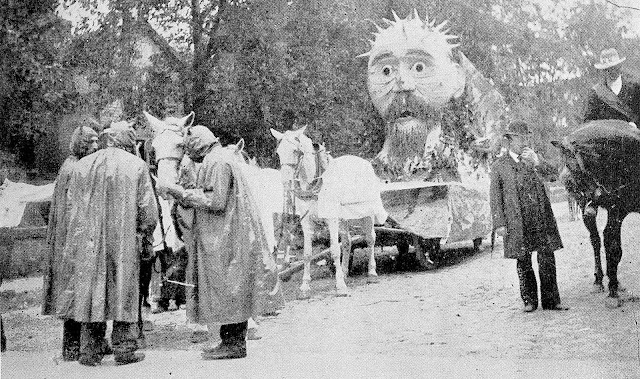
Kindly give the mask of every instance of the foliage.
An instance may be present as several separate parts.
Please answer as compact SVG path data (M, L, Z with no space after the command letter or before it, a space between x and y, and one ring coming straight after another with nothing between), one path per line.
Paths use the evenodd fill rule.
M547 142L576 128L581 118L583 97L596 76L592 66L601 48L616 47L633 62L640 61L636 38L622 38L627 31L618 20L625 15L603 2L588 1L476 0L392 0L293 1L227 0L113 0L103 12L96 0L64 0L65 6L80 5L90 13L74 30L72 53L60 58L60 35L46 30L59 30L37 20L51 16L54 1L20 3L2 0L2 18L21 36L19 41L3 28L3 74L24 79L12 79L18 95L3 98L3 104L10 100L31 112L16 111L3 118L3 127L23 125L24 141L35 141L39 119L50 117L45 109L59 109L61 104L68 105L70 99L59 77L69 67L88 67L91 81L99 86L98 96L91 99L99 108L124 96L125 117L137 116L144 108L161 116L166 110L165 98L181 96L185 111L195 110L197 123L207 125L228 144L245 137L249 153L265 164L275 165L274 142L268 129L285 129L285 112L293 111L315 142L324 142L335 157L347 153L371 158L382 148L385 126L369 100L366 84L366 59L355 58L369 49L366 41L383 18L391 18L393 9L403 18L415 10L439 23L448 19L451 33L459 36L460 50L494 83L509 105L508 118L528 120L537 136L538 150L554 155ZM132 64L137 59L126 29L139 21L147 21L170 43L184 63L180 68L158 59L144 77ZM460 131L473 117L463 103L455 102L443 112L444 129L464 146L470 137ZM182 86L166 85L177 77Z
M56 0L33 0L23 1L1 0L0 5L0 95L0 125L1 145L17 155L18 159L29 167L34 163L34 147L45 132L45 125L55 122L56 117L73 104L73 98L66 80L66 71L60 62L60 52L65 50L68 35L66 24L53 14L57 4Z

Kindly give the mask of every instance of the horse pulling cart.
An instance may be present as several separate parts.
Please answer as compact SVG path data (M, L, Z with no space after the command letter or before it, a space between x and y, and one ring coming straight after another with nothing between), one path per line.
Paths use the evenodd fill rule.
M381 184L381 196L383 205L389 216L384 224L375 226L376 246L396 246L398 253L398 263L401 267L405 262L419 265L423 269L434 269L444 257L444 251L453 248L472 244L475 251L478 251L483 239L491 233L491 218L488 191L488 185L471 185L458 182L434 182L414 181L412 182L394 182ZM354 249L363 247L365 243L358 230L353 230L349 267L351 268ZM302 262L296 262L280 273L281 279L287 280L296 272L302 270ZM316 262L330 257L329 249L324 249L311 257L311 261Z

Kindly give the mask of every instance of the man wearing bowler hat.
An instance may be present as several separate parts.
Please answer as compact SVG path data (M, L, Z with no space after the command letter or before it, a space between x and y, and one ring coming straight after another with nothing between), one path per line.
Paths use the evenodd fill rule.
M589 94L584 117L584 122L595 120L614 119L635 123L636 127L639 123L640 111L640 86L636 81L632 79L628 73L622 71L622 63L627 59L624 57L620 57L616 49L610 48L604 50L600 53L599 62L594 64L594 67L600 71L602 76L602 80L592 87Z
M516 259L516 265L519 281L521 297L524 303L524 312L531 312L538 308L538 286L532 263L532 253L537 251L537 257L540 281L540 295L542 308L550 310L564 310L569 309L561 304L556 278L555 251L563 247L549 199L540 176L543 170L548 170L547 165L530 146L531 134L527 124L520 121L510 123L503 137L507 152L497 159L491 169L490 203L495 233L504 237L504 258Z

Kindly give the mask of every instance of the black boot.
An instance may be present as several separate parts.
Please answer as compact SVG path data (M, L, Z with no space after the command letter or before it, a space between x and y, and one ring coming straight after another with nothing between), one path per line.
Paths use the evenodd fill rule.
M74 321L76 320L68 319L63 322L63 336L62 357L64 361L77 361L80 356L80 345L81 323Z
M219 345L212 349L207 349L203 351L202 356L204 360L230 359L245 358L246 356L246 340L247 328L248 322L244 322L235 324L226 324L221 326L220 331L220 336L222 341Z

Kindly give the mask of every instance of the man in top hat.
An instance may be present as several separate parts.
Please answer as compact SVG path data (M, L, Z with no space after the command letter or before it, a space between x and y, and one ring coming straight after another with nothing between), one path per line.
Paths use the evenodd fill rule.
M640 114L640 85L635 81L630 78L629 74L622 71L622 63L627 59L624 57L620 57L616 49L610 48L602 51L598 62L593 66L600 71L602 75L602 80L592 87L589 94L584 117L584 122L595 120L614 119L631 122L638 126Z
M504 258L516 259L520 290L525 312L531 312L538 308L538 293L536 277L532 264L532 253L536 250L539 271L541 303L543 309L556 310L564 310L569 309L561 304L556 278L556 271L554 251L563 247L549 199L540 176L547 165L530 146L531 133L526 123L518 121L510 124L503 137L505 147L507 152L497 159L491 169L490 202L494 228L497 234L504 236Z

